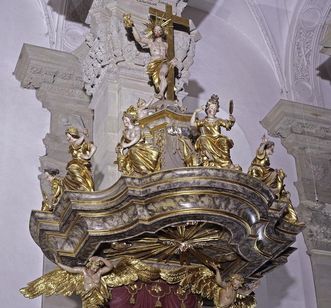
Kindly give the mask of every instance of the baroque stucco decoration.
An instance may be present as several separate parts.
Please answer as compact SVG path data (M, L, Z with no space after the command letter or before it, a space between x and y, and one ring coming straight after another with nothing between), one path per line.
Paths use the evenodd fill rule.
M74 50L80 46L84 40L85 34L88 30L85 20L92 1L78 0L71 1L67 0L58 0L54 1L42 0L38 0L44 15L45 21L47 28L47 33L49 37L49 41L50 47L59 50L70 52Z
M288 97L290 99L316 105L321 107L325 106L324 98L321 92L320 79L316 73L316 69L319 65L320 53L320 43L331 6L330 0L318 0L316 1L303 1L297 11L297 13L292 20L290 32L287 41L287 62L285 74L286 74L287 88L292 90Z

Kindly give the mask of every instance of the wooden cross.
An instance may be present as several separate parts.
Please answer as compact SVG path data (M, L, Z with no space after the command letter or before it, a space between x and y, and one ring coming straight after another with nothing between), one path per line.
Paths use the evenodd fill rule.
M166 3L166 11L164 12L154 8L150 7L149 12L150 16L158 18L164 20L164 21L169 20L167 27L169 28L167 35L167 42L168 46L167 55L168 60L171 61L175 57L174 34L174 25L181 25L189 30L189 20L185 18L177 16L178 15L173 15L172 10L172 6ZM169 67L167 78L167 100L175 100L175 72L174 67Z

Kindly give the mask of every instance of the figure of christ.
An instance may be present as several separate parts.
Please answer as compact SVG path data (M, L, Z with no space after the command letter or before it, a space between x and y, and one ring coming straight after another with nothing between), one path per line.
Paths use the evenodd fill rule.
M160 24L158 24L152 20L149 24L148 27L149 30L147 36L141 36L133 23L132 19L130 14L125 14L123 18L126 29L132 29L132 33L135 40L142 48L149 50L151 56L149 64L147 66L147 72L152 80L157 93L156 92L155 97L159 99L163 99L168 85L167 78L169 67L172 66L172 67L177 66L177 62L176 58L169 60L167 54L168 48L168 44L166 40L165 28L167 24L167 21Z

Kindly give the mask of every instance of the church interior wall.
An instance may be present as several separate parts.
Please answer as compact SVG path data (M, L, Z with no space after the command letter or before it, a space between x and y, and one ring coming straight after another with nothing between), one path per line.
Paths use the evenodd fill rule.
M27 42L41 46L48 47L47 29L44 21L44 17L37 1L2 0L1 4L0 33L1 40L0 53L0 91L2 96L0 120L1 132L1 152L0 166L1 174L0 181L1 191L0 195L1 215L0 221L1 245L0 261L2 265L0 272L0 307L22 307L33 308L40 307L40 299L30 301L21 296L18 291L28 281L42 274L42 253L32 240L28 231L31 208L39 207L41 199L38 175L39 157L44 155L45 150L42 140L47 132L49 125L49 113L43 109L35 96L35 92L21 88L13 75L16 63L23 43Z

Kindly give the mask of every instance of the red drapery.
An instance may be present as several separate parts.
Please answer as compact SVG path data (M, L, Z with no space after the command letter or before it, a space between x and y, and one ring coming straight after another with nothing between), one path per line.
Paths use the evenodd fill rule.
M133 285L120 287L112 289L112 300L107 304L106 308L152 308L156 307L169 308L196 308L200 307L197 296L189 292L184 293L175 285L169 285L162 281L157 281L149 284L138 282Z

